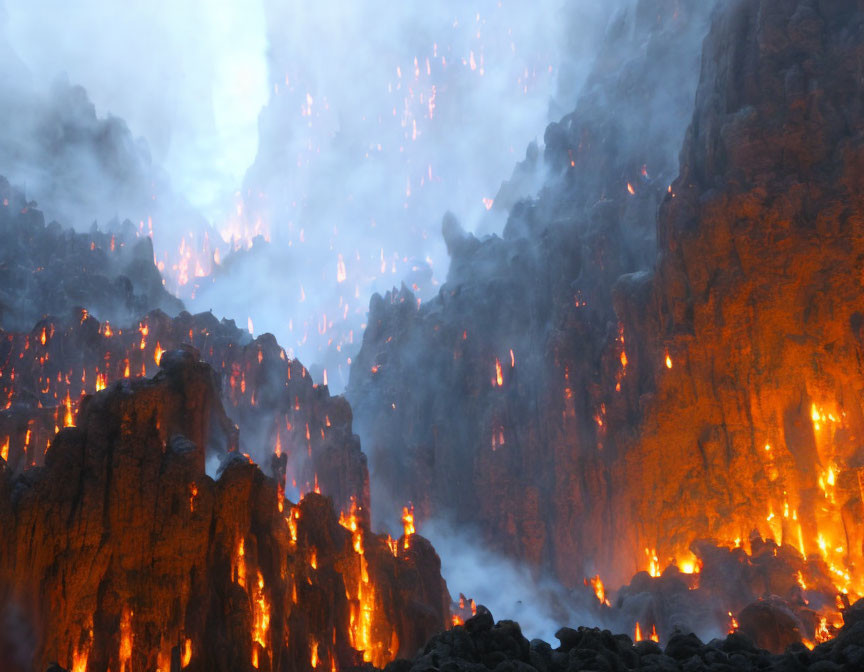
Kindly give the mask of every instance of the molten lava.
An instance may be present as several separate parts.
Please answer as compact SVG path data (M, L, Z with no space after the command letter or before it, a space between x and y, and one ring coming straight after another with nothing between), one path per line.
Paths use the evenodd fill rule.
M404 540L404 548L408 549L410 545L410 540L412 535L415 534L414 515L414 509L412 504L408 507L403 507L402 513L402 517Z

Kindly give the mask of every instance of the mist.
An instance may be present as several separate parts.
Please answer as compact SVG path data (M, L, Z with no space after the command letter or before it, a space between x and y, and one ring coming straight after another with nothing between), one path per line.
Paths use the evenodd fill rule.
M507 619L517 621L527 639L537 638L549 642L554 641L554 635L561 626L579 624L600 624L597 614L591 612L588 606L594 595L571 595L559 584L547 579L541 580L532 575L531 571L483 545L482 536L477 530L457 528L439 519L422 524L420 532L431 541L442 561L442 575L446 578L451 594L456 601L460 593L489 609L496 620Z
M122 165L134 164L133 177L120 181L99 156L98 138L90 148L76 147L67 171L77 178L76 199L58 192L58 175L43 175L47 151L0 164L52 218L77 228L127 218L154 241L155 256L169 288L193 311L209 310L251 326L255 334L269 331L336 393L346 385L351 358L359 346L370 294L406 283L423 301L436 293L447 272L448 260L440 234L441 216L451 209L471 232L492 233L502 229L507 211L493 204L497 192L530 142L540 140L546 124L571 108L613 7L585 1L544 0L530 7L514 2L446 2L420 6L368 1L364 3L169 2L111 6L92 0L70 6L51 0L6 0L2 33L24 91L38 98L30 107L63 115L69 105L50 88L58 78L83 87L98 120L114 120L128 136ZM27 127L15 133L18 145L40 137L40 130ZM108 191L101 186L112 179L121 183Z
M32 84L38 89L65 72L70 82L84 86L99 115L123 118L136 137L144 138L154 161L165 169L177 190L209 219L220 215L219 197L234 191L257 150L257 115L267 98L264 17L261 3L205 2L201 0L179 3L161 0L115 4L96 0L84 0L72 4L49 0L6 0L6 38L28 70Z
M377 2L296 4L266 3L270 99L260 116L260 146L236 204L236 215L220 227L237 251L213 277L203 280L194 290L192 305L238 316L247 311L255 332L270 331L337 393L345 386L351 359L358 348L370 295L404 283L423 301L434 295L446 274L448 261L439 231L441 217L448 208L460 214L470 230L500 231L507 213L494 207L495 193L529 143L539 137L547 122L585 73L584 60L602 12L590 3L571 3L566 18L561 0L547 0L529 10L516 3L437 3L422 7ZM249 289L242 297L223 288L238 284ZM566 65L565 87L558 86Z

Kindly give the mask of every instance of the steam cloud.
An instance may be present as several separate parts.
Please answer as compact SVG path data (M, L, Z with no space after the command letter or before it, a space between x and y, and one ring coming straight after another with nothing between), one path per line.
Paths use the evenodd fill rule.
M503 227L504 210L488 206L527 144L541 135L546 123L571 107L612 6L549 0L531 6L510 2L446 2L418 7L371 0L356 5L339 2L175 3L164 1L123 9L88 0L70 7L48 0L6 0L4 64L19 85L14 98L28 101L25 109L9 112L10 148L0 168L37 200L48 216L80 230L94 221L129 218L145 236L152 230L156 255L170 288L194 311L211 309L261 333L269 330L321 380L326 368L331 389L339 392L347 382L349 360L358 348L370 294L406 282L425 300L436 292L448 262L438 228L442 214L451 209L469 230L494 231ZM70 106L61 86L45 86L62 73L85 90L94 107L80 111L91 125L108 114L123 140L121 156L104 157L104 133L94 132L90 146L63 135L65 170L57 175L50 147L44 147L45 128L67 127ZM74 175L75 190L62 187Z
M599 619L586 608L579 609L579 595L566 596L566 590L558 583L533 577L529 570L516 564L500 554L484 547L478 540L483 537L474 530L458 529L440 520L434 520L422 526L420 532L432 542L442 561L442 574L454 596L461 590L477 603L487 607L496 618L505 618L517 621L526 637L554 641L554 634L563 624L594 623Z

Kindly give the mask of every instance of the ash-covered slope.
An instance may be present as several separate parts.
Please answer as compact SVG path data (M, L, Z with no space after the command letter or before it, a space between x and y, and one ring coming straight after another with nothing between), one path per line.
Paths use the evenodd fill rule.
M608 574L614 554L608 541L617 510L607 471L620 449L604 430L613 417L600 384L605 372L621 368L617 357L606 350L619 335L611 288L621 275L647 268L655 258L655 211L678 169L675 158L691 114L698 75L698 55L711 3L643 0L614 20L576 111L546 130L543 161L551 174L538 199L515 204L502 236L479 240L463 232L453 216L444 218L444 234L451 256L450 275L438 298L419 307L407 290L373 298L362 351L354 362L348 393L372 468L381 503L414 501L420 521L437 516L476 526L494 547L549 571L571 587L598 571ZM533 168L523 165L495 200L506 202ZM621 580L635 572L639 556L621 564ZM629 409L614 420L633 423ZM376 512L389 510L376 502Z
M348 669L366 660L382 665L397 655L410 655L447 621L449 600L436 554L427 541L413 535L393 544L369 531L368 524L354 513L338 518L330 501L311 493L295 506L283 498L280 486L238 453L226 461L217 482L204 474L205 454L212 444L231 442L224 433L217 375L188 349L167 352L154 379L122 380L82 402L76 426L60 431L47 453L44 465L15 476L0 459L0 604L4 626L0 634L0 658L4 670L44 669L53 660L74 671L115 669L276 670Z
M26 331L47 314L65 317L83 306L103 320L126 323L153 309L175 314L182 310L182 303L165 290L161 276L154 264L153 244L149 237L137 237L135 228L129 220L109 231L101 230L94 226L85 234L62 228L56 221L46 225L43 213L18 190L13 188L5 178L0 176L0 274L0 328L9 331Z

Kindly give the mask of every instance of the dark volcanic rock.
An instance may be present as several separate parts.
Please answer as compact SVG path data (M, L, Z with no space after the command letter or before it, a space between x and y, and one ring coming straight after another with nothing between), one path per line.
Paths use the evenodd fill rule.
M161 275L155 266L152 240L148 237L137 238L135 227L127 221L114 232L99 231L95 226L86 234L63 229L55 222L46 225L43 214L4 178L0 177L0 269L0 328L9 331L28 330L46 315L66 317L79 306L84 306L104 320L126 322L156 308L176 315L182 308L182 303L164 289Z
M859 669L861 646L848 643L858 625L846 624L837 639L819 646L810 652L799 644L776 656L753 645L750 640L738 633L706 644L691 634L675 634L664 649L651 641L632 642L629 637L594 628L562 628L556 635L562 645L554 651L544 642L535 639L530 643L522 637L518 624L508 621L495 622L486 611L464 624L432 638L420 654L412 660L397 660L387 666L386 672L419 672L430 669L472 672L487 670L530 672L557 672L646 670L676 672L736 672L746 670L764 670L768 672L829 672L837 670L852 672ZM857 611L857 606L847 612L851 615Z
M433 548L419 536L394 546L372 534L363 519L341 525L330 499L310 493L296 507L282 497L277 485L246 458L230 462L216 482L203 472L205 450L222 428L222 408L213 370L186 351L163 356L163 370L153 378L120 382L82 401L77 426L64 429L54 438L43 465L15 477L0 460L0 610L5 620L16 618L33 640L9 640L15 631L3 629L1 651L12 650L22 662L10 669L44 669L49 661L60 661L72 670L171 669L183 658L189 670L307 670L319 665L344 669L360 664L364 656L381 666L399 653L410 656L430 634L446 626L449 598Z
M783 602L779 600L762 600L747 606L740 612L737 618L740 628L740 632L748 637L759 647L779 654L784 651L792 644L800 642L803 636L804 626L791 610Z

